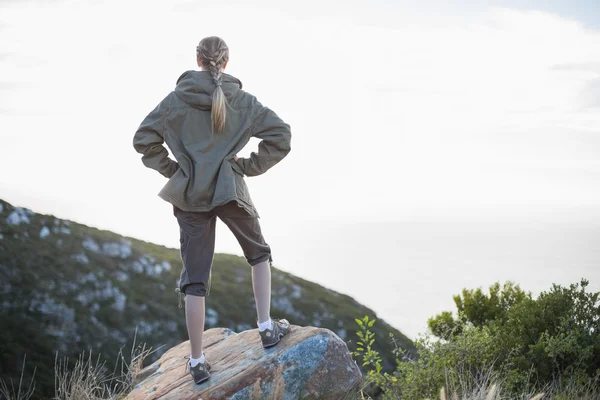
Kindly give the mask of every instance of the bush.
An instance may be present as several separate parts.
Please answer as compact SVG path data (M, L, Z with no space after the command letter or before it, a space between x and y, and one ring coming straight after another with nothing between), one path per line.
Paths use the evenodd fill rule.
M448 311L429 319L430 333L420 336L416 342L417 357L412 359L397 348L395 352L397 368L391 373L381 373L379 354L372 351L373 340L369 330L376 321L365 318L357 321L359 328L357 335L365 346L358 347L354 354L370 369L365 380L382 391L384 399L408 398L413 399L437 397L442 387L465 398L478 398L474 393L487 393L495 382L494 398L528 398L543 390L554 398L598 398L597 388L600 381L600 316L599 293L587 292L588 281L583 280L579 283L564 287L555 285L536 299L510 282L501 287L499 283L492 285L487 295L481 289L465 290L453 298L457 307L456 318Z

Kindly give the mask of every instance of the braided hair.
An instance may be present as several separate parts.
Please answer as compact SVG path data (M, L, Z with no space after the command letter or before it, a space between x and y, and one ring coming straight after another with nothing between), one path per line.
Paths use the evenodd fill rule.
M204 68L208 69L216 85L212 98L213 99L211 115L212 126L213 132L221 132L224 128L226 116L226 98L221 86L222 84L222 67L229 59L229 49L223 39L216 36L212 36L202 39L196 48L196 54Z

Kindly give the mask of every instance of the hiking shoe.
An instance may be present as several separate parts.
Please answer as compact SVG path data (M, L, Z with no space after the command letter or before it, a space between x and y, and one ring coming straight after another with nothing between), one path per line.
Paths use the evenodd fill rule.
M190 360L189 362L189 357L184 357L188 359L186 366L186 371L190 371L189 372L193 379L196 384L200 384L206 381L210 378L210 372L211 367L207 360L203 363L198 363L195 367L191 367Z
M280 341L282 337L286 335L291 331L290 324L286 319L272 319L272 329L265 329L262 333L259 329L259 332L264 349L276 345Z

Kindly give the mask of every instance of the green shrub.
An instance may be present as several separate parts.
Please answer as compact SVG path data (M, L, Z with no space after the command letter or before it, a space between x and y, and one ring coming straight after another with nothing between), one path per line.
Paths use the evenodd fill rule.
M597 387L600 375L600 314L599 293L587 292L588 281L584 280L566 287L554 284L549 291L541 293L536 299L510 282L501 287L499 283L493 284L487 294L480 289L466 290L453 298L457 307L456 318L448 311L429 319L430 332L416 339L417 357L412 359L397 348L395 353L397 368L391 373L381 373L379 354L372 351L373 342L370 330L375 322L366 318L356 320L359 328L357 335L364 345L356 349L355 354L369 369L365 380L382 391L384 399L408 398L413 399L437 397L443 387L453 393L476 393L487 390L496 382L506 398L530 398L533 393L544 390L555 398L585 398L592 388Z

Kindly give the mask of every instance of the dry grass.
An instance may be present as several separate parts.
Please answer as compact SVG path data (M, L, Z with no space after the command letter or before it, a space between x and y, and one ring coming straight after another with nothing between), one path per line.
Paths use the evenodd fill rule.
M4 381L0 379L0 397L4 398L7 400L27 400L32 397L35 390L35 368L33 374L33 375L26 389L23 385L23 377L25 369L26 357L25 355L23 362L23 365L19 382L18 387L15 389L14 383L10 379L10 385Z
M600 387L597 380L584 387L574 385L560 388L558 384L548 385L545 391L534 395L530 394L524 394L516 398L516 397L507 394L503 394L501 389L498 385L493 384L485 390L482 389L460 394L456 392L448 394L444 388L441 389L439 399L442 400L596 400L600 399ZM374 400L362 390L357 393L346 398L349 400Z
M479 390L470 394L461 396L456 392L452 393L451 397L447 396L444 388L441 389L440 394L440 400L500 400L502 399L499 388L496 384L492 384L487 390ZM528 400L540 400L544 397L544 393L540 393L530 398L527 395Z
M66 400L91 400L111 398L111 390L106 384L110 379L106 371L104 364L99 362L99 356L95 363L93 363L91 351L86 359L84 352L79 356L73 368L70 370L67 357L59 361L58 355L55 362L55 399Z
M500 396L499 390L496 385L492 385L488 390L484 391L460 395L456 392L452 392L449 396L443 387L440 391L439 400L506 400L510 398ZM373 398L368 395L361 390L356 394L347 398L349 400L373 400ZM539 400L543 399L546 400L544 393L541 393L532 397L523 397L523 400ZM432 400L430 399L423 399L426 400Z
M104 363L101 363L99 357L93 362L91 351L86 358L84 352L79 356L73 368L69 369L67 359L59 360L57 356L55 363L55 396L53 400L116 400L124 398L136 386L136 378L142 369L144 359L157 350L147 349L145 344L135 345L137 333L137 329L128 362L125 358L121 347L113 371L109 372Z
M502 392L502 382L496 383L491 383L489 379L482 380L488 385L483 385L482 381L478 382L467 382L463 380L460 387L455 390L449 390L442 388L439 395L439 400L596 400L600 399L600 375L586 385L582 385L572 381L565 382L557 381L547 385L536 392L530 393L524 393L516 397L511 394ZM365 391L365 385L361 389L345 398L348 400L374 400ZM389 395L382 398L390 398ZM380 398L379 394L376 398Z
M94 360L91 352L86 356L85 352L79 355L74 365L71 369L67 358L59 359L57 354L55 361L55 395L52 400L118 400L123 398L132 391L136 383L136 379L142 368L144 360L156 350L147 349L145 344L136 345L137 330L136 330L128 362L121 347L112 372L108 370L104 362L100 362L100 355ZM25 368L25 359L18 387L16 389L11 379L10 385L0 379L0 398L8 400L28 400L33 396L35 388L35 369L32 379L27 388L23 387L23 375Z

